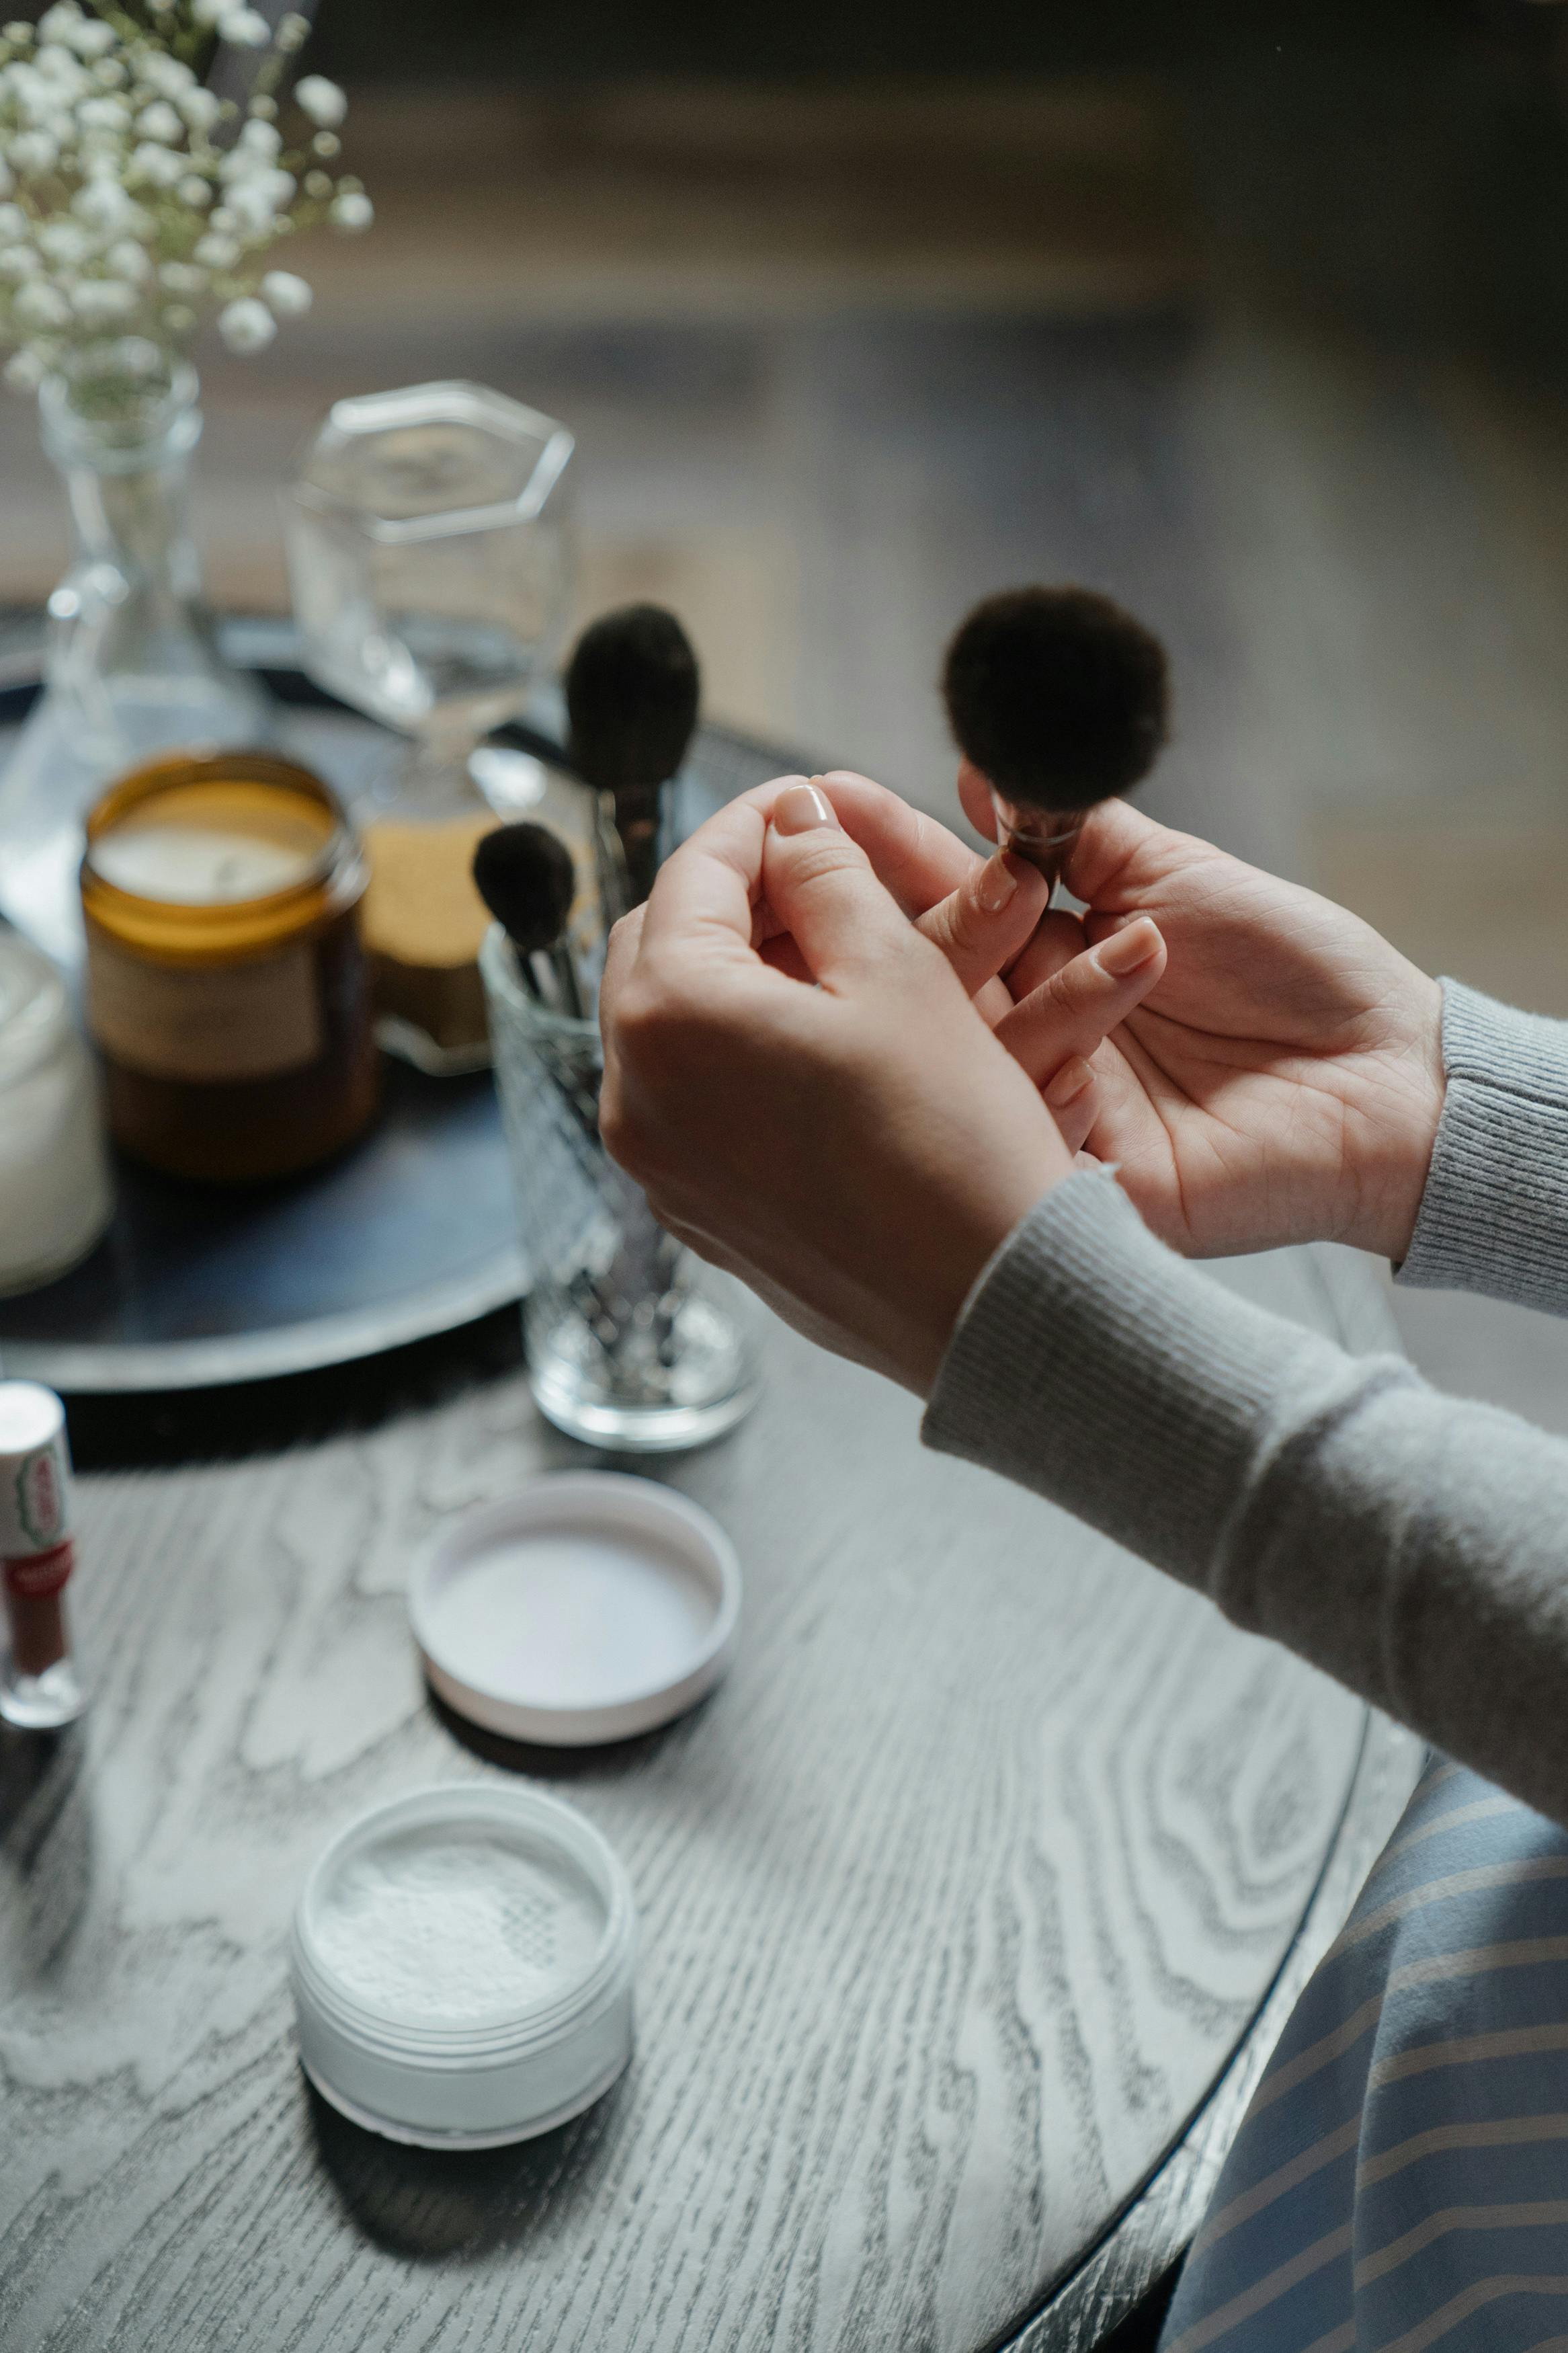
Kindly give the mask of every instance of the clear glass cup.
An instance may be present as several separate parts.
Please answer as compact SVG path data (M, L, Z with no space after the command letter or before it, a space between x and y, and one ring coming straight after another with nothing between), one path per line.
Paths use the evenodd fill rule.
M355 809L373 868L364 923L377 982L383 1045L433 1073L473 1069L489 1058L476 954L488 919L468 877L474 844L496 818L469 763L485 734L523 709L537 681L550 670L565 619L570 586L571 433L556 421L483 386L451 381L339 401L307 451L286 503L286 537L292 596L305 668L330 692L411 739L410 757L374 801ZM421 915L418 901L446 910L435 934Z
M659 1227L640 1190L607 1156L598 1133L602 1054L597 1024L554 1012L530 990L511 944L497 925L487 935L479 956L489 1013L493 1055L530 1275L523 1321L531 1389L544 1417L566 1434L605 1450L646 1452L674 1451L707 1443L738 1424L756 1399L755 1312L742 1287L699 1261Z

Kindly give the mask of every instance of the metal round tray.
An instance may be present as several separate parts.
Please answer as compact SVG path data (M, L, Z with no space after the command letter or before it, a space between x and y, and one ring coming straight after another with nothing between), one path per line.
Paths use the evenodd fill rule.
M0 1367L71 1394L188 1389L259 1379L342 1363L455 1329L521 1297L526 1278L497 1103L489 1075L435 1080L389 1062L384 1112L366 1140L330 1166L300 1179L233 1192L174 1182L120 1159L115 1220L89 1259L56 1283L0 1303ZM287 623L239 619L225 624L226 650L262 676L281 707L279 733L292 750L352 797L399 756L399 740L323 695L297 668L294 636ZM702 728L680 784L678 822L685 831L733 794L801 763L798 755L722 728ZM0 763L39 685L39 644L36 621L0 634ZM559 704L542 696L534 726L501 729L496 739L550 759L560 752L549 731Z

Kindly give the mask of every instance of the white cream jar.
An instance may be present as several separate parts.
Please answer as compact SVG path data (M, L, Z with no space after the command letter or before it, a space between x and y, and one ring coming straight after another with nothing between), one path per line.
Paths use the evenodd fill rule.
M395 2140L433 2147L479 2148L525 2139L569 2120L604 2094L625 2068L632 2050L636 1916L626 1871L601 1835L575 1810L529 1788L483 1783L426 1788L374 1810L344 1830L316 1863L296 1908L290 1960L302 2065L322 2095L351 2120Z

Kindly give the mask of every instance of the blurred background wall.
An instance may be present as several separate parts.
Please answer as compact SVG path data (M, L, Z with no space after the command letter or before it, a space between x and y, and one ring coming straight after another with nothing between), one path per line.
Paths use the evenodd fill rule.
M697 636L715 712L874 773L950 815L952 769L932 686L942 638L975 595L1022 578L1079 576L1114 590L1169 636L1181 726L1151 805L1356 905L1421 960L1537 1008L1568 1015L1568 15L1549 0L868 0L723 1L323 0L310 61L351 90L345 153L379 209L371 237L300 249L317 307L258 361L207 353L202 518L214 590L228 603L281 604L275 492L311 421L340 394L458 373L488 381L563 416L581 437L584 613L634 594L671 601ZM1568 1365L1528 1322L1415 1301L1406 1327L1438 1375L1500 1391L1568 1427ZM64 556L58 504L26 406L0 408L0 596L41 596Z

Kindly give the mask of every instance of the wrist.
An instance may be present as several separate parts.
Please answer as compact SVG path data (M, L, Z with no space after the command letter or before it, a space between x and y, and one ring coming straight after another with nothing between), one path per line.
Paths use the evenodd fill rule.
M1376 1166L1366 1190L1366 1213L1348 1239L1398 1265L1407 1256L1428 1179L1446 1094L1447 1082L1442 1049L1443 997L1440 984L1421 974L1412 995L1408 1029L1403 1050L1392 1055L1386 1100L1377 1114Z

